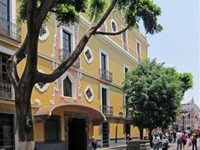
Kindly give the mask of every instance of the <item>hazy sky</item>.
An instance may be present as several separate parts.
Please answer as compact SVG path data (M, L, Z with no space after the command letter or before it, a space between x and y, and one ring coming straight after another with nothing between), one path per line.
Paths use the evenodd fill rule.
M149 49L149 58L157 58L159 62L166 62L166 66L174 66L180 72L191 72L194 77L194 84L193 89L186 92L184 98L183 103L188 102L193 96L196 103L200 106L200 54L200 50L199 46L200 40L199 36L200 34L199 30L200 26L200 20L199 22L200 12L200 6L199 0L154 0L154 2L162 8L162 15L159 19L159 21L163 27L163 31L155 35L148 35Z

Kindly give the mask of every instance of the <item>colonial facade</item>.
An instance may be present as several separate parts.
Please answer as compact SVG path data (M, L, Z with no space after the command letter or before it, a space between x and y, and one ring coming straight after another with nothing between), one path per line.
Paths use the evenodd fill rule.
M195 104L193 97L188 103L184 104L181 105L182 112L177 117L177 121L176 119L175 125L177 129L182 130L182 129L190 131L191 130L200 130L200 111L199 107Z
M94 135L102 147L106 147L123 142L127 134L135 138L139 137L139 133L138 129L130 124L130 115L129 111L126 107L127 100L126 96L122 91L122 84L126 74L129 70L134 68L141 59L147 59L147 53L148 44L146 39L141 33L134 29L127 31L120 35L111 37L98 35L91 38L81 55L71 67L58 79L54 83L47 84L37 83L34 88L31 99L32 107L34 118L34 126L36 146L37 150L53 150L57 149L82 150L86 150L90 138ZM25 35L26 31L25 25L22 26L23 30L18 26L14 24L16 21L16 0L5 0L0 2L0 12L0 42L0 129L0 149L5 148L14 149L17 143L17 139L14 133L15 124L14 105L14 92L6 74L5 65L6 61L20 46L21 42ZM56 21L54 16L51 17L48 25L42 27L39 38L38 70L42 72L50 73L63 61L69 58L79 40L90 25L86 15L82 14L80 23L72 26L67 26L60 22ZM99 30L116 32L125 26L122 17L117 11L113 12ZM24 62L21 62L18 68L19 73L24 66Z

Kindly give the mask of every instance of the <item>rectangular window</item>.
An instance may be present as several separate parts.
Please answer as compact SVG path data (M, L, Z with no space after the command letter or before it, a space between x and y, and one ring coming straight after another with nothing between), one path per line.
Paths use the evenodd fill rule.
M14 150L14 125L13 127L14 123L14 115L8 114L6 114L0 113L0 149L10 150Z
M71 53L71 34L69 33L64 30L63 31L63 57L66 59L70 57Z
M107 56L105 54L101 53L101 69L103 70L107 70L107 59L106 61Z
M10 56L2 53L0 53L0 82L6 83L10 83L7 73L6 68L6 63Z
M45 141L48 142L56 142L60 141L60 121L59 117L55 116L54 116L49 119L45 121L45 126L44 124L45 128Z
M105 106L107 105L107 89L106 88L102 88L102 105Z
M138 41L136 44L136 49L138 60L140 60L141 54L141 45Z
M9 0L0 0L0 17L8 21L9 21Z

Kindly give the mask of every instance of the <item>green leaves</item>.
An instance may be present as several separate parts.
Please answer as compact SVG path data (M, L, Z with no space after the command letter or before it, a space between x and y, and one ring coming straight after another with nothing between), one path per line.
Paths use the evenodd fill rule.
M152 60L148 59L148 60L140 62L136 68L128 73L124 82L123 89L126 94L127 94L129 101L128 107L133 108L133 123L140 127L146 128L165 127L174 121L182 100L184 93L187 89L192 87L192 77L190 73L185 73L181 74L177 72L175 68L169 67L164 67L164 63L157 63L155 58Z

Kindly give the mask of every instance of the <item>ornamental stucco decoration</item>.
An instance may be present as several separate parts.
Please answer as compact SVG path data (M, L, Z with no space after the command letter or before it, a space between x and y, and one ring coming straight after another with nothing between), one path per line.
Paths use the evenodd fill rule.
M45 26L46 27L41 27L39 35L39 40L42 41L48 40L47 39L49 36L49 31L47 27Z
M41 92L45 92L48 88L50 84L48 83L44 84L40 82L40 83L35 84L36 89ZM39 69L40 72L43 73L44 73L44 71Z

